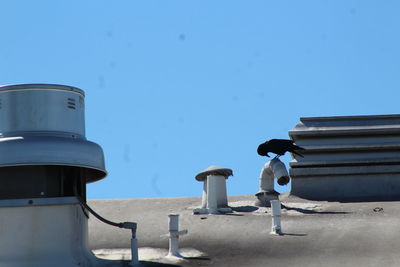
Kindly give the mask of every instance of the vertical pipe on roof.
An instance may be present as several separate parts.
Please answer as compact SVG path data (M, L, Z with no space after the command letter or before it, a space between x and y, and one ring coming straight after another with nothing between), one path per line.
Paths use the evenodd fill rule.
M186 230L179 231L179 215L177 214L170 214L168 215L169 219L169 235L168 233L169 239L169 250L168 257L177 257L182 258L182 256L179 252L179 236L182 235L187 234L188 231Z
M270 203L271 201L272 220L272 225L271 234L280 235L282 234L281 227L281 204L279 200L271 200Z

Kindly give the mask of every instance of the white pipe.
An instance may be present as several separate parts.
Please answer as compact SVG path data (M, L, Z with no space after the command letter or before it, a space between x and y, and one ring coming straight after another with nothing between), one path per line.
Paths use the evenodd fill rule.
M276 158L272 160L271 161L270 167L274 175L277 179L279 184L282 185L284 185L288 183L289 181L289 176L288 172L284 163L282 162L277 158ZM283 183L279 182L282 181Z
M179 235L177 234L179 230L179 215L175 214L170 214L169 216L168 214L169 220L169 231L170 235L169 240L169 251L168 255L170 256L181 257L179 253Z
M275 234L280 235L282 234L281 227L281 204L279 200L271 200L270 203L271 201L272 220L272 225L271 234Z
M283 179L287 181L289 181L289 175L287 170L285 164L278 159L277 157L266 163L265 164L261 170L259 181L260 189L260 191L269 192L275 191L274 190L274 177L276 177L279 181L279 179Z
M169 251L168 256L171 257L177 257L182 258L182 256L179 252L179 235L182 235L187 234L187 230L179 231L179 215L177 214L170 214L168 215L169 219Z
M268 161L263 167L260 174L259 181L260 191L273 191L274 189L274 175L270 167L271 163L271 161Z

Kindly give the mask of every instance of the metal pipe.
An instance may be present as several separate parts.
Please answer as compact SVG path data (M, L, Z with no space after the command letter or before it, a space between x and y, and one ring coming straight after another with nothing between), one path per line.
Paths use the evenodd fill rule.
M203 186L202 199L202 204L201 208L206 209L207 207L207 180L206 178L203 182Z
M226 186L226 181L228 177L233 175L232 169L223 168L216 166L210 166L195 177L197 181L203 182L202 207L193 210L194 214L216 214L229 212L233 211L228 207L227 191Z
M260 174L259 181L260 191L267 191L265 192L273 191L274 189L274 174L271 169L271 161L268 161L263 167Z
M270 201L278 199L279 193L275 189L274 180L275 176L279 185L285 185L289 183L290 179L289 175L284 163L281 162L277 157L265 163L261 171L259 179L259 192L256 193L257 200L255 203L256 206L262 206L269 207L271 206Z
M279 160L278 158L275 158L270 161L267 162L263 167L261 171L259 180L260 184L260 191L264 191L269 192L274 191L274 177L276 177L279 185L286 185L289 181L289 175L284 163Z
M270 167L274 175L277 179L278 184L281 185L285 185L290 182L288 181L290 180L288 172L284 163L282 162L277 158L276 158L272 160L271 161Z
M132 230L131 245L131 261L130 265L136 267L140 266L138 251L138 241L136 237L136 231Z
M218 196L220 192L219 187L219 180L223 179L223 182L225 182L225 177L222 176L210 175L208 176L207 177L207 207L209 211L209 213L213 214L217 214L219 213L218 208Z

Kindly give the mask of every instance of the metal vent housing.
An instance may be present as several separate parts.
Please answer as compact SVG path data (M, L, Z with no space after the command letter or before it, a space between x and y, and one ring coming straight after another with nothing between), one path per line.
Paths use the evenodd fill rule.
M0 86L0 97L1 101L0 116L0 167L35 166L60 166L73 167L79 171L87 183L96 181L103 178L107 175L105 168L103 151L101 147L95 143L86 140L85 133L84 108L84 92L80 89L74 87L54 84L21 84Z

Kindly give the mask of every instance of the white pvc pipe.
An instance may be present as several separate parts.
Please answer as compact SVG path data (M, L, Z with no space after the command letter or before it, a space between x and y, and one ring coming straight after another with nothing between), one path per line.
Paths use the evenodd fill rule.
M271 200L270 203L271 201L272 220L272 225L271 234L278 234L278 235L282 234L281 227L281 204L279 200Z
M175 214L170 214L169 216L168 214L169 220L169 251L168 256L181 257L182 257L179 252L179 215Z
M270 161L267 162L263 167L260 174L259 183L260 187L260 191L274 191L274 178L280 179L284 177L288 180L289 180L289 175L287 170L285 164L278 159L279 158L275 158Z

